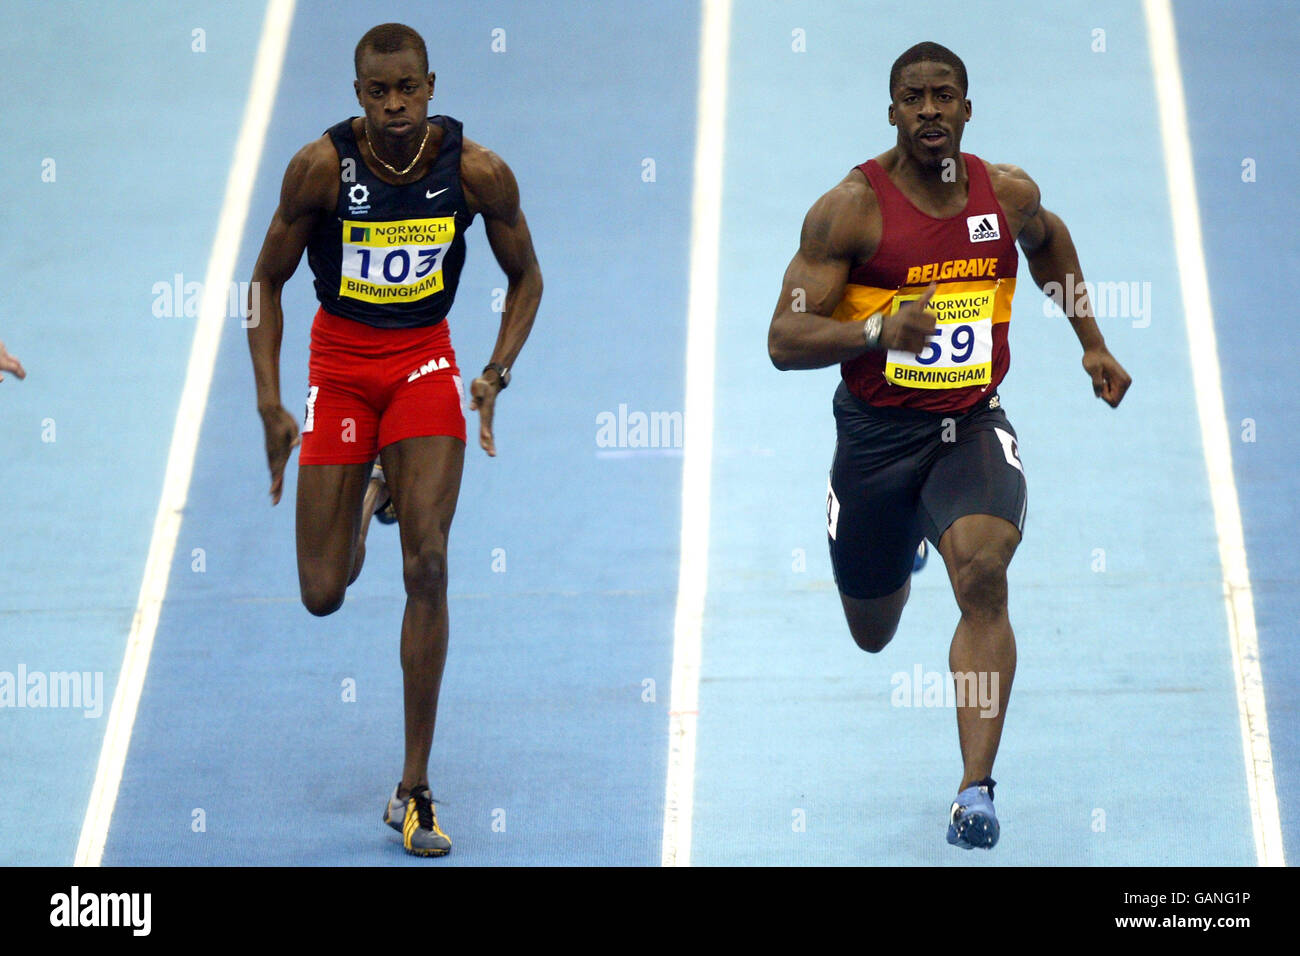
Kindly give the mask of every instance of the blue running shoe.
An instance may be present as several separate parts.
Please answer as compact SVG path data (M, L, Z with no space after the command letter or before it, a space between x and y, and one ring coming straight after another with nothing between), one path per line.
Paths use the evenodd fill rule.
M993 803L993 794L995 782L992 778L985 778L960 792L951 807L947 839L949 844L967 849L979 848L990 849L996 845L1000 835L1000 829Z
M928 558L928 544L925 538L922 538L916 552L912 572L914 574L920 571L926 565Z

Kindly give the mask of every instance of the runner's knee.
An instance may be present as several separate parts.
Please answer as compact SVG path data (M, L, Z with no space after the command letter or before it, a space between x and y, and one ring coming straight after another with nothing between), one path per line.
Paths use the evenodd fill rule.
M880 598L864 599L854 598L841 593L841 598L851 635L858 647L869 653L878 653L890 642L897 630L903 608L910 592L910 579L896 591Z
M850 619L849 624L851 635L859 648L869 653L879 653L892 639L897 629L897 619L891 625L887 622L856 623Z
M981 616L998 616L1005 613L1007 606L1007 579L1006 574L1009 561L1002 548L990 544L958 558L955 576L955 597L963 614Z
M317 580L307 581L300 582L301 601L306 608L313 616L327 616L338 610L344 602L346 586L341 583L327 582Z
M432 600L440 600L444 597L446 588L446 547L444 537L438 536L426 540L412 553L405 555L403 569L405 586L408 597L416 597Z

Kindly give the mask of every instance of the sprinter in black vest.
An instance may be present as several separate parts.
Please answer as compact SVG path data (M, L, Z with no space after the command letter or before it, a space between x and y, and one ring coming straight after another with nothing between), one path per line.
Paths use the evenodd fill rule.
M512 171L496 154L463 138L458 120L426 114L435 81L420 34L401 24L383 24L363 35L355 54L355 92L365 115L340 123L297 153L286 171L280 200L254 271L252 290L259 319L248 331L260 411L264 424L273 505L280 497L290 451L301 443L297 501L297 553L302 602L312 614L326 616L339 608L364 559L364 538L372 512L390 500L400 526L407 603L400 636L405 706L405 766L384 812L384 822L402 832L405 850L421 856L444 856L452 847L435 816L427 773L447 643L446 546L460 486L466 437L460 376L446 324L465 256L464 231L479 214L492 249L509 282L501 328L491 360L471 385L471 410L479 411L479 444L495 456L492 428L495 398L510 382L510 370L529 333L540 301L543 283ZM321 307L313 324L308 399L302 430L282 403L279 386L279 353L283 321L279 294L307 250ZM371 477L376 454L382 461L386 485Z

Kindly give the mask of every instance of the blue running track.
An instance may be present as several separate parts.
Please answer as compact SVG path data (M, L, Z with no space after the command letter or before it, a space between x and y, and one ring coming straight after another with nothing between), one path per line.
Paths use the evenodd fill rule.
M931 3L923 37L884 3L733 1L730 29L708 574L694 788L693 863L701 865L1251 865L1257 862L1218 553L1183 311L1147 26L1136 1ZM391 4L299 2L235 273L247 281L292 153L358 107L351 89L353 44L370 25L403 16L426 37L438 80L434 104L515 169L547 286L537 323L496 414L497 460L471 446L449 553L451 640L431 766L432 788L455 851L437 864L408 857L379 817L401 769L400 555L395 528L372 526L366 567L338 614L316 620L299 603L293 537L294 462L281 505L272 509L244 330L233 317L224 325L186 509L103 860L104 865L656 865L660 862L683 488L680 432L609 444L603 422L683 414L700 19L698 4L447 2L397 14ZM146 560L196 320L158 290L204 279L265 9L249 3L4 5L0 20L11 142L0 161L10 200L0 247L9 282L0 338L27 365L28 380L0 382L0 515L0 865L72 863ZM897 638L881 656L858 652L842 619L826 552L823 512L836 371L776 373L765 352L766 327L806 209L853 165L889 147L886 82L892 58L920 38L948 44L967 62L974 113L962 148L1027 170L1071 229L1088 280L1137 284L1142 308L1099 321L1135 384L1118 411L1093 399L1074 335L1021 269L1003 403L1018 432L1029 485L1028 525L1009 582L1020 661L996 772L1003 839L993 854L958 853L942 839L960 773L953 711L900 692L919 675L944 674L957 610L938 556L917 578ZM1293 193L1300 162L1284 141L1285 89L1257 71L1296 57L1299 15L1284 1L1249 4L1229 19L1209 0L1178 0L1174 10L1233 460L1252 580L1285 851L1300 854L1300 680L1297 522L1297 344L1277 320L1300 271ZM485 363L499 323L493 304L504 281L477 223L450 328L463 370ZM313 296L305 260L286 291L281 393L301 421ZM4 698L6 674L90 674L80 706L15 706ZM27 90L24 69L94 78L94 107L71 110ZM1210 800L1217 818L1189 841L1181 807Z

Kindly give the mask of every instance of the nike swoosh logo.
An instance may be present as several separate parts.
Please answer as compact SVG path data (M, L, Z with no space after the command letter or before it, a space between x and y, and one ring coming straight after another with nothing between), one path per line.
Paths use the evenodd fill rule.
M448 191L446 190L450 187L446 187L435 192L430 192L426 191L426 199L431 199L436 197L442 193Z

